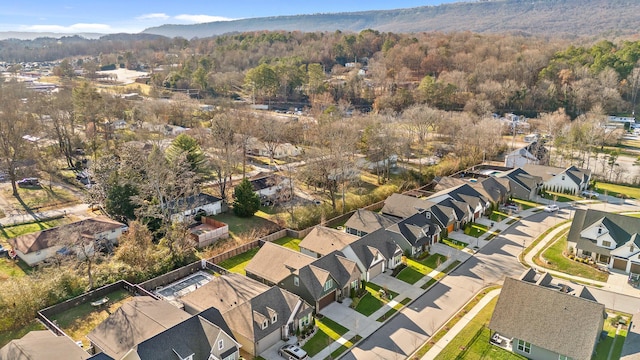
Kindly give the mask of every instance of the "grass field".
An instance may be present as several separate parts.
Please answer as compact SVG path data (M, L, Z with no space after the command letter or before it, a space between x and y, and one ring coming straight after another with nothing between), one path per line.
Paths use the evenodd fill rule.
M497 347L490 344L489 339L490 335L490 331L486 326L490 320L498 298L496 297L489 302L455 337L435 358L437 360L462 359L485 359L506 360L527 359L521 356Z
M469 223L463 232L467 235L472 236L477 238L487 232L488 228L487 226L477 223Z
M6 241L1 240L4 239L14 238L18 236L35 232L58 226L69 223L69 220L65 218L54 219L40 222L36 222L25 224L10 226L0 227L0 244L7 245Z
M299 244L301 241L301 239L294 238L290 237L283 237L272 242L274 243L293 250L299 252L300 250Z
M33 188L18 188L19 199L12 195L11 187L2 189L2 195L7 202L13 207L17 209L32 210L37 210L39 211L58 208L63 206L67 206L79 203L81 201L76 196L63 188L58 186L54 186L50 190L48 186L44 186Z
M554 199L559 202L570 202L584 200L582 197L573 195L559 193L553 192L549 192L547 193L551 194L550 199Z
M597 192L604 194L606 190L608 195L612 196L616 196L619 194L623 194L629 197L636 199L640 199L640 187L634 187L630 186L607 183L597 182L596 184Z
M412 299L410 298L404 298L403 300L398 303L392 308L390 309L384 314L377 319L378 322L382 322L389 318L391 316L398 311L404 306L408 304Z
M606 282L608 278L608 273L600 271L590 265L577 262L564 256L563 253L567 248L567 243L566 232L550 246L542 252L542 256L549 262L545 264L540 260L540 253L533 258L537 265L568 274L582 277L598 281Z
M523 210L534 208L540 205L540 204L530 201L519 199L515 199L514 197L513 202L514 202L519 206L521 206Z
M348 329L334 321L326 317L314 320L318 329L311 339L310 339L301 347L307 352L310 357L314 356L343 335L348 332ZM344 344L349 347L354 344Z
M213 216L214 219L225 223L229 226L229 233L232 237L236 238L244 236L253 232L264 232L265 229L277 229L278 227L276 224L262 217L254 216L247 218L242 218L234 215L232 211L228 213L224 213Z
M106 319L109 315L113 313L121 306L132 299L130 293L123 289L114 292L108 295L109 301L107 304L99 307L94 307L89 302L79 305L64 312L51 317L50 320L56 322L61 329L74 340L78 341L82 341L85 347L89 345L86 335Z
M218 265L226 269L231 272L236 273L243 275L247 275L246 274L244 269L249 261L255 256L259 249L260 248L255 248L248 251L230 258L219 263Z
M25 335L31 331L42 330L46 330L43 324L38 321L35 320L29 325L18 330L0 332L0 348L3 347L12 340L21 338Z
M446 256L439 254L434 254L429 256L422 260L406 259L407 267L400 272L396 277L397 278L410 284L414 284L423 277L428 274L432 271L440 264L446 261Z
M369 316L386 304L390 300L387 298L382 298L379 292L381 287L373 283L368 282L366 286L367 294L359 300L355 309L357 311L366 316ZM398 294L392 291L387 290L392 299L396 297Z
M626 330L622 330L616 337L616 332L617 328L611 325L611 321L605 320L603 330L607 332L607 337L599 341L596 347L595 355L592 360L598 360L619 359L621 354L622 346L626 338L627 332ZM609 354L611 349L613 345L613 349L610 359Z

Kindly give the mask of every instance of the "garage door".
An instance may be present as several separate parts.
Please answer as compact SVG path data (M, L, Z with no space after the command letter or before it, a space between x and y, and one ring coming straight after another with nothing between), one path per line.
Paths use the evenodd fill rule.
M380 261L380 262L369 269L369 281L371 280L378 275L383 272L383 266L384 262L382 261Z
M329 294L325 296L318 301L319 305L319 309L321 309L332 303L335 299L335 290Z
M640 274L640 264L633 263L632 262L630 271L635 274Z
M454 231L454 226L455 224L453 223L449 225L448 224L447 231L450 233Z
M628 260L624 259L614 258L613 267L615 269L626 271L627 261Z

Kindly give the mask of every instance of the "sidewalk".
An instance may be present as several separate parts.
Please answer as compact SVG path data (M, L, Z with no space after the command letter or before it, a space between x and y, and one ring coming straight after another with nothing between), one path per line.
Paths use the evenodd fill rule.
M486 305L500 293L500 288L489 292L466 314L448 331L446 333L421 359L430 360L435 358L458 334Z

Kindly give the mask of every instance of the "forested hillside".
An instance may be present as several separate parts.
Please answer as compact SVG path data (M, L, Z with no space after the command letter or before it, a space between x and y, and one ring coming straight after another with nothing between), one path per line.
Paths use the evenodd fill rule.
M315 31L353 31L358 32L365 29L372 29L388 32L406 32L440 31L444 32L467 31L484 33L517 32L542 35L557 36L627 35L636 33L640 25L640 2L631 0L497 0L478 2L464 2L404 9L328 14L319 14L254 18L231 21L189 25L166 25L147 29L143 32L171 37L181 36L188 39L196 37L207 37L226 33L262 30Z

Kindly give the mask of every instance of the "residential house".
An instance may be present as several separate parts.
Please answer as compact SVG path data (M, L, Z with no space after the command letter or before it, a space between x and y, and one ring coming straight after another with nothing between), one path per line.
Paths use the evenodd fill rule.
M225 321L217 309L211 308L184 321L138 344L125 355L122 360L204 360L214 359L225 360L236 360L240 358L240 345L234 338Z
M176 201L167 203L167 207L171 213L171 219L175 222L181 222L190 219L198 214L203 215L216 215L222 212L222 206L223 200L214 196L204 193L199 193Z
M385 200L383 208L381 209L381 213L386 216L400 220L408 217L414 214L429 208L436 204L435 202L402 194L394 193Z
M386 228L394 224L397 220L378 213L363 209L357 209L355 212L344 225L346 233L358 236L360 237L372 232L381 228Z
M93 252L96 248L103 247L108 247L117 243L117 238L128 228L125 224L115 221L103 216L99 216L29 234L24 235L8 240L18 257L31 267L54 256L58 253L65 254L75 252L79 254ZM84 238L84 251L76 251L72 248L67 248L72 243L68 240L75 234ZM79 246L79 244L75 244L72 246Z
M247 276L251 278L269 285L277 285L301 297L319 311L324 307L348 294L348 285L360 278L362 273L356 263L335 250L319 259L300 253L288 248L271 243L265 243L245 268ZM339 259L324 259L328 256L339 257ZM347 293L342 292L347 287ZM348 273L345 279L344 272Z
M342 231L322 226L315 226L309 233L299 244L301 254L302 253L317 258L319 258L334 251L339 251L359 238L356 236Z
M19 339L12 340L0 349L0 359L25 360L84 360L89 358L90 354L77 345L72 339L66 336L58 336L48 330L40 330L38 331L31 331Z
M414 256L418 255L428 250L428 247L434 243L438 242L440 234L443 228L440 227L430 211L424 211L424 212L416 214L389 227L385 230L390 238L400 246L404 252Z
M252 178L250 181L255 193L259 196L263 205L270 205L276 203L286 202L292 198L291 180L285 177L273 174L268 174L260 173Z
M515 168L511 170L497 174L496 177L500 179L505 178L509 180L509 186L512 196L519 199L536 201L541 188L542 188L543 182L541 177L530 174L521 168Z
M591 178L591 171L587 169L581 169L574 166L571 166L567 168L562 168L540 165L527 164L522 167L526 172L535 176L539 176L543 182L543 188L549 191L579 195L584 190L588 188Z
M429 201L433 203L438 204L448 199L454 200L467 203L473 212L473 218L474 220L478 218L487 211L491 205L488 198L487 198L468 184L464 184L447 189L442 190L426 198Z
M548 287L512 278L506 278L488 327L491 331L490 342L533 360L562 359L591 360L602 329L606 314L604 305Z
M228 273L214 278L213 280L181 298L185 311L194 314L214 306L218 309L226 322L237 342L241 344L243 351L254 357L276 344L282 339L286 339L298 329L310 324L312 319L312 308L300 297L276 286L269 286L241 275L232 273Z
M569 248L578 256L592 258L595 262L603 264L610 268L621 270L627 273L640 274L640 218L589 209L576 209L567 239Z
M154 299L148 296L139 296L125 303L87 335L96 352L103 352L117 360L122 359L137 345L190 318L189 314L165 301Z
M390 238L386 229L380 229L366 235L350 244L341 251L348 259L355 261L362 274L363 280L369 281L381 273L388 269L393 269L401 263L403 252L401 247Z
M505 156L505 166L514 168L523 166L527 164L544 165L548 165L550 151L545 147L543 142L539 141L535 141L521 148L515 150Z
M250 155L260 156L277 159L280 159L288 157L294 157L298 156L302 154L302 150L300 147L293 145L289 143L269 144L263 142L256 138L251 138L249 139L247 147L247 153Z

